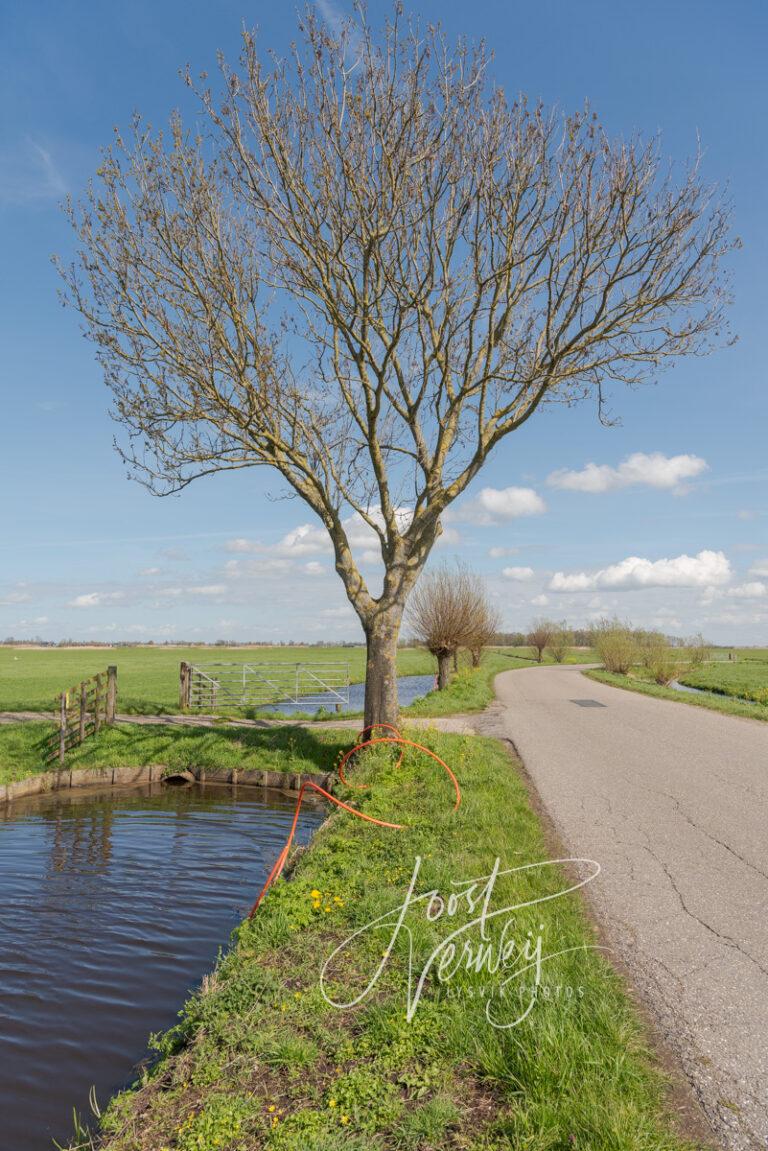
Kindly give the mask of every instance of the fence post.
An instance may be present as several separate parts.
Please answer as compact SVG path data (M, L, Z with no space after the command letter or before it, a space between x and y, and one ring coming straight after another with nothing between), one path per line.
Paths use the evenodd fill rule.
M67 692L62 692L60 696L60 710L59 757L58 755L60 766L64 765L66 749L67 715Z
M94 698L94 735L99 732L101 724L101 717L100 713L101 703L101 682L102 678L101 674L97 674L94 678L95 685Z
M190 703L190 667L189 663L182 661L180 664L180 686L179 703L180 709L185 711L189 709Z
M82 744L87 736L85 732L87 713L87 680L80 683L79 704L79 743Z
M112 725L115 721L117 693L117 666L111 664L107 669L107 685L106 708L105 721L107 725Z

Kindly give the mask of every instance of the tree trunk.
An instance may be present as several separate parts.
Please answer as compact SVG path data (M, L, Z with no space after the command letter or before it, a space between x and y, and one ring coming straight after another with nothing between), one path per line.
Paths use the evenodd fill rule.
M482 649L472 649L471 654L472 668L477 668L481 666L482 653Z
M364 722L365 727L377 724L390 724L396 727L398 720L397 664L397 644L401 613L392 613L388 616L380 616L366 629L367 657L365 687Z
M450 680L452 652L448 651L442 651L437 653L438 669L438 690L443 690L447 687Z

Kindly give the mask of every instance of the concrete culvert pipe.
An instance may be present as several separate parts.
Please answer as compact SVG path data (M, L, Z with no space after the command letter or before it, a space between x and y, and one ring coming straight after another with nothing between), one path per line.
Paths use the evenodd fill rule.
M164 775L161 781L163 785L184 786L188 786L195 782L195 778L191 771L183 770Z

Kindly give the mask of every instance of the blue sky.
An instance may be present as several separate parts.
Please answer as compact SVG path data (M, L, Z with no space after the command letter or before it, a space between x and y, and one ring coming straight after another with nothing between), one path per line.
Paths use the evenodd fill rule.
M494 76L508 89L572 110L588 98L612 132L663 133L664 148L676 159L692 154L701 135L707 179L729 184L743 250L732 257L736 298L731 320L740 342L705 359L682 360L653 387L614 390L611 406L621 425L604 429L591 405L543 412L502 445L449 523L438 557L459 556L485 575L510 629L523 628L541 613L579 623L609 613L680 634L702 631L713 641L768 644L768 400L764 349L768 239L765 217L768 7L762 0L652 0L640 6L625 0L542 0L536 5L508 0L415 0L409 7L429 19L442 18L449 34L487 38L495 52ZM187 99L177 69L214 69L217 48L235 57L241 23L260 26L262 43L285 51L296 20L293 4L189 0L19 4L0 0L0 313L2 420L0 525L0 635L111 639L354 639L360 634L313 518L299 501L284 498L278 477L260 469L197 481L178 498L159 500L126 479L113 443L106 388L73 313L60 308L51 253L70 254L73 242L59 205L67 191L76 195L98 163L98 150L137 108L157 125ZM323 0L327 15L347 10L342 0ZM361 555L371 543L357 531ZM366 571L375 576L373 557L365 555Z

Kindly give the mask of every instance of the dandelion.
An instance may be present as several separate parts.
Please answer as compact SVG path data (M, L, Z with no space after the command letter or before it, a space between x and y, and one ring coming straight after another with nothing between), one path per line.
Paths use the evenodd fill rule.
M270 1104L267 1109L270 1113L274 1112L276 1109L276 1105L272 1104Z
M345 1125L349 1123L350 1119L348 1115L342 1113L341 1118L341 1123Z
M279 1123L279 1118L277 1115L273 1115L271 1123L271 1126L273 1129L276 1128Z
M333 1098L329 1100L329 1107L334 1108L337 1106L337 1100Z
M314 900L319 900L321 897L321 893L318 889L314 889L309 893L310 897Z

